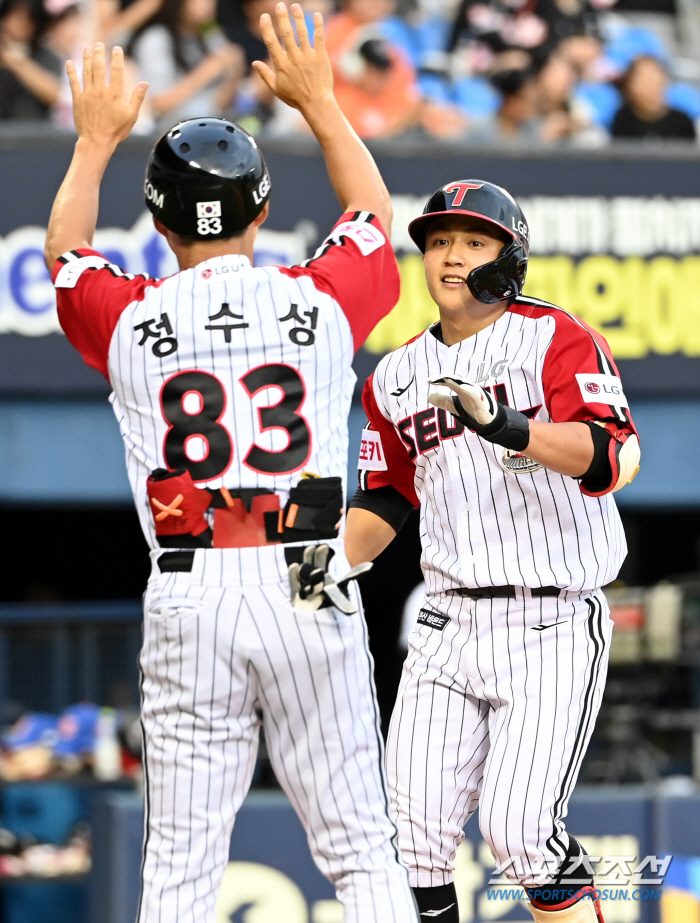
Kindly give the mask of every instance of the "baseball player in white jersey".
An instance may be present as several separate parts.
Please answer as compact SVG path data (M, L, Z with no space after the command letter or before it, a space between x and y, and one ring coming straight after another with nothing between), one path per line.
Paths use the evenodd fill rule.
M314 861L335 886L347 923L404 923L418 916L389 815L365 626L339 538L345 495L347 420L354 380L350 364L355 350L398 298L399 276L388 238L392 207L375 163L337 108L319 14L312 48L300 6L292 6L299 46L285 4L277 5L279 44L268 15L260 22L275 70L259 63L260 75L281 99L301 110L323 149L331 179L345 213L313 259L299 266L253 268L253 243L268 210L270 179L255 140L229 121L205 118L180 123L159 139L149 161L144 194L157 226L177 256L181 271L162 281L126 274L91 247L96 222L100 179L111 154L133 125L146 89L141 84L128 104L122 97L123 52L115 48L107 84L103 45L85 53L82 89L69 62L78 140L75 155L52 212L46 247L63 329L87 362L107 375L113 389L111 399L125 443L128 473L154 566L145 597L144 641L141 656L147 819L138 923L212 923L234 820L252 779L261 722L277 777L306 828Z
M412 507L420 507L423 569L428 590L410 644L386 748L390 791L401 847L422 918L455 923L459 920L452 862L466 823L478 804L480 827L496 861L510 879L527 887L532 914L538 923L603 923L586 855L562 822L593 727L604 687L611 626L602 586L615 578L627 550L612 493L633 478L639 463L639 444L614 362L603 337L557 306L521 296L529 251L526 217L507 191L484 181L468 180L448 184L435 193L409 232L424 255L427 285L440 311L440 322L381 360L362 397L369 420L360 455L360 489L351 503L345 532L348 562L372 560L392 539Z

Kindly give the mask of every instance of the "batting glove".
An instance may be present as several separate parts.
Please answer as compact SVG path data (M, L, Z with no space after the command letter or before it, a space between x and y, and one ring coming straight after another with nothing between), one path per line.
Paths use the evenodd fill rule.
M496 401L488 391L481 387L455 378L442 377L429 382L430 389L428 399L431 404L450 413L485 440L519 452L526 450L530 438L528 417L518 411Z
M309 611L315 611L329 603L348 616L358 612L357 604L350 598L347 587L350 581L359 577L371 569L373 565L369 562L362 563L353 568L341 579L336 581L328 572L328 566L333 553L327 544L306 546L301 564L294 563L289 566L289 575L291 599L294 608Z

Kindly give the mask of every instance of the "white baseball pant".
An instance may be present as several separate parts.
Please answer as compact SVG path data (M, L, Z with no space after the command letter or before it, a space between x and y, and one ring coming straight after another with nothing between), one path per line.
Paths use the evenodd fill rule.
M427 624L418 624L412 635L387 742L387 762L392 813L397 822L400 849L413 887L434 887L452 882L455 852L463 838L463 828L478 806L480 829L495 858L510 879L529 886L551 881L557 864L565 855L569 839L562 822L595 722L604 689L612 625L604 593L563 594L564 598L533 598L528 590L518 588L516 598L473 599L447 595L427 597L423 609L439 615Z
M311 612L296 610L290 605L287 569L282 546L262 548L197 550L192 573L154 573L145 596L144 642L141 657L147 812L139 923L213 923L220 881L228 859L230 838L236 815L250 785L256 758L260 723L264 728L273 770L305 826L311 851L318 868L334 884L347 923L404 923L418 919L405 868L399 863L395 828L388 816L380 734L365 621L361 613L348 617L331 608ZM338 574L349 569L337 542L336 546Z

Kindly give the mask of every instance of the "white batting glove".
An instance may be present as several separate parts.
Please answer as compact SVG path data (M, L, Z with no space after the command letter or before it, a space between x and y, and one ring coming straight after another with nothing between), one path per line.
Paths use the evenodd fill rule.
M362 563L353 568L341 579L336 581L328 572L328 565L333 553L327 544L306 546L301 564L294 563L289 566L289 573L291 600L294 608L310 611L316 611L327 601L347 615L351 615L358 611L358 607L348 595L347 588L350 581L357 578L371 569L373 565L369 562Z
M485 440L519 452L527 448L530 437L528 418L522 413L495 400L487 390L479 386L454 378L442 377L429 382L429 402L435 406L452 414L466 426Z
M494 421L497 410L497 403L487 391L481 387L458 379L444 377L429 382L430 388L428 399L431 404L452 414L461 420L466 425L473 429L473 423L480 425L488 425Z

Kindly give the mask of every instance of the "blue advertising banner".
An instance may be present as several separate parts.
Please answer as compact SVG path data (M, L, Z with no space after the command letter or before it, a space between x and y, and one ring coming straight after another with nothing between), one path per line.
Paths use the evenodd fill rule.
M435 319L436 311L425 288L420 257L405 231L409 220L420 212L429 193L448 180L469 175L491 180L509 188L520 200L532 226L532 256L526 292L556 302L605 332L621 365L627 393L697 395L700 391L700 180L697 153L665 149L640 157L626 151L566 152L531 155L425 145L399 148L383 143L373 148L392 194L395 216L392 238L399 260L403 285L400 303L372 334L357 361L358 377L364 378L384 352L394 348ZM51 204L70 158L70 138L0 140L0 182L4 191L0 223L0 392L105 392L106 386L94 372L84 369L58 332L51 284L43 262L43 236ZM260 238L257 258L260 263L298 261L313 250L338 217L339 209L315 142L303 140L263 142L273 182L270 219ZM143 208L142 188L148 141L134 138L117 151L105 177L96 245L127 270L162 275L174 271L174 261Z
M666 798L632 786L616 788L581 788L573 793L566 826L584 845L591 857L606 923L694 923L700 913L700 797ZM217 909L217 923L280 923L342 923L342 910L334 897L333 888L312 863L303 828L283 793L255 792L250 794L237 818ZM112 794L105 796L94 814L95 850L90 923L131 923L138 898L139 850L143 805L138 796ZM455 878L460 910L460 923L524 923L531 920L522 890L503 880L479 831L477 814L469 822L455 861Z

